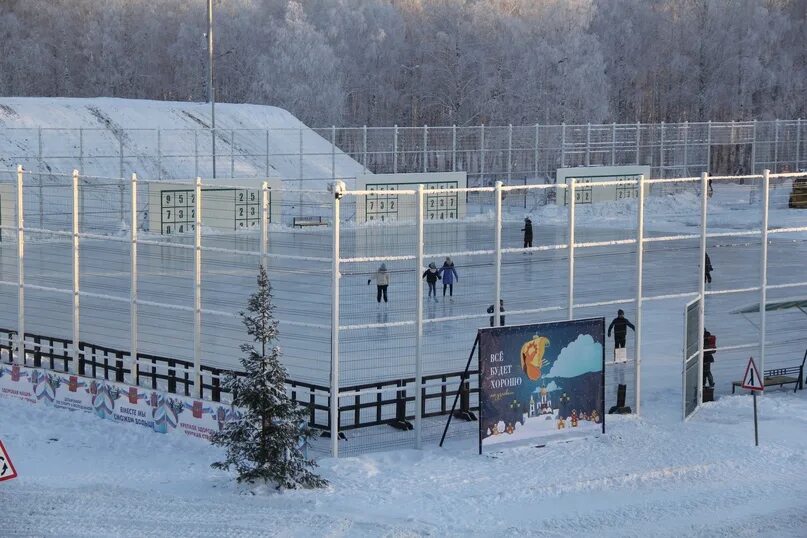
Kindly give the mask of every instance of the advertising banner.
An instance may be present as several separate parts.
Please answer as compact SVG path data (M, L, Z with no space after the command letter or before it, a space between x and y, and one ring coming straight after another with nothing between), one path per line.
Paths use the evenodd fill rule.
M701 357L699 347L701 336L699 330L700 299L695 299L686 305L684 321L684 344L682 380L683 419L688 419L699 407L701 400L699 392L700 382L700 373L702 369Z
M604 348L605 326L604 317L551 323L479 329L479 380L480 394L479 449L505 443L524 441L550 441L572 436L588 435L605 432L604 415Z
M0 396L18 399L34 404L94 413L102 419L139 425L159 433L181 432L189 436L207 439L215 432L220 430L226 421L237 415L239 411L226 404L196 399L155 390L118 383L18 365L0 364Z

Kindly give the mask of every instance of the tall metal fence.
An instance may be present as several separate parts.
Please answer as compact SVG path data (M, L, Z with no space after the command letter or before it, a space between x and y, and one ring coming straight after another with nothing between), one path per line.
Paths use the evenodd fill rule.
M508 185L553 182L556 168L587 165L649 165L654 178L689 177L705 172L723 175L759 174L764 168L776 172L798 171L807 167L807 125L800 119L774 121L555 125L485 126L315 128L271 129L206 129L0 128L0 140L7 139L4 161L9 165L20 163L30 171L70 173L75 166L86 174L123 178L135 172L143 179L178 179L192 177L270 177L281 166L284 181L292 188L302 189L305 181L315 179L347 179L339 170L342 163L359 163L361 172L381 173L467 171L470 186L492 186L497 179Z
M238 317L254 287L258 264L266 265L272 284L290 396L307 409L311 426L324 432L312 449L339 455L396 447L419 447L437 438L456 396L463 413L478 407L474 357L468 375L464 372L477 328L494 324L516 324L613 315L618 307L636 324L635 340L628 343L629 362L625 366L607 361L606 406L613 405L618 382L629 385L628 404L641 413L642 350L648 350L645 315L656 305L668 305L665 315L683 315L682 304L695 296L707 299L700 325L721 336L716 375L726 380L749 353L759 354L762 369L792 362L794 349L805 344L804 332L790 322L766 324L765 308L759 316L759 333L732 311L742 304L790 294L807 286L799 261L806 257L804 216L787 206L796 173L652 178L614 182L482 186L433 190L422 187L397 191L401 220L359 222L354 208L379 192L348 190L338 182L327 191L298 191L247 182L208 186L204 180L161 182L28 172L20 170L0 172L0 354L2 360L169 390L193 396L227 401L221 382L224 371L238 369L239 346L247 337ZM536 218L533 247L522 244L523 211L502 202L509 197L553 189L574 195ZM425 205L431 196L472 195L487 210L456 220L427 219ZM273 214L272 200L303 197L323 218L300 220L295 228ZM428 296L423 274L430 262L440 266L450 257L459 277L451 289L438 282L435 296ZM635 196L603 205L579 203L581 192L628 185L635 189ZM257 195L257 218L240 228L231 218L240 192ZM188 228L167 230L146 225L168 210L183 213ZM705 286L701 266L707 250L721 273L720 284ZM383 262L389 273L388 296L378 295L376 272ZM476 422L454 423L451 436L476 435ZM670 198L657 185L673 185L684 194ZM710 191L722 200L713 209ZM666 340L681 343L677 333Z

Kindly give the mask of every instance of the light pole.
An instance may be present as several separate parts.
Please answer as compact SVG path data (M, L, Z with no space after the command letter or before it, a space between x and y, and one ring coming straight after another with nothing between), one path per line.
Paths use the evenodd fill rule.
M209 66L208 73L208 100L211 105L211 124L212 146L212 172L213 178L216 178L216 152L215 115L215 94L213 82L214 78L214 72L213 68L214 54L213 25L213 0L208 0L208 31L207 35L208 39Z

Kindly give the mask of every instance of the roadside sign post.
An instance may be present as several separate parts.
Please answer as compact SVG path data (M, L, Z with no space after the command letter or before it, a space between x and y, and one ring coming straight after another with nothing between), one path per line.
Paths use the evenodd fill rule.
M759 446L758 437L758 424L757 401L757 391L764 391L764 381L757 368L752 357L749 357L749 361L746 368L745 373L743 377L742 388L751 390L753 395L754 419L755 441L755 446Z
M0 482L12 479L18 476L6 449L0 440Z

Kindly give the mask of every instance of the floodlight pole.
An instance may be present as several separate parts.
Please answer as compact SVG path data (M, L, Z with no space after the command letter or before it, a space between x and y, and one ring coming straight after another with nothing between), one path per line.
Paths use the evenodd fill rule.
M216 160L215 105L214 74L214 48L213 25L213 0L208 0L208 30L207 34L208 40L208 101L211 105L211 124L212 146L212 175L215 180L216 176Z

